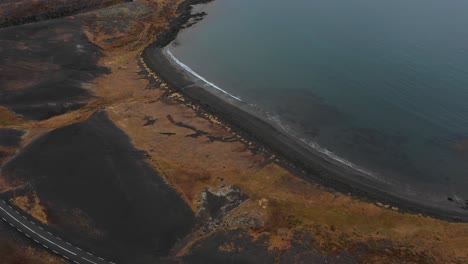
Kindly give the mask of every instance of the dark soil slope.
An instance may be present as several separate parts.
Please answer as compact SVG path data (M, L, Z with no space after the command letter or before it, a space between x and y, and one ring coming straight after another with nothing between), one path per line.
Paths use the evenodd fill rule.
M47 133L23 149L14 159L7 163L2 171L9 181L17 179L31 183L48 212L49 222L59 230L64 236L95 253L119 263L153 263L160 257L166 255L175 242L191 230L194 220L193 212L173 189L166 184L161 177L144 161L146 155L132 147L127 136L110 121L105 113L100 112L83 122L70 125Z
M0 128L0 165L10 156L14 155L15 152L20 145L23 136L25 132L24 131L8 128Z
M125 0L2 0L0 3L0 27L4 27L28 23L71 15L104 7L114 4L127 1Z
M279 263L283 264L296 263L338 263L342 264L351 263L359 263L358 259L344 251L335 252L329 255L319 252L319 247L308 233L304 231L296 231L292 236L292 242L287 251L273 250L269 250L268 245L267 236L261 236L255 239L242 229L236 229L227 231L225 230L214 233L205 239L196 242L188 253L184 258L185 263L199 264L208 263L271 263Z
M18 147L21 141L22 136L24 135L24 131L16 130L17 129L4 128L0 128L0 146L7 147Z
M44 119L79 108L84 99L90 96L89 92L82 88L82 84L92 80L101 74L108 72L105 68L98 66L97 61L102 55L99 48L89 43L87 37L83 32L81 22L70 19L60 19L14 27L5 28L0 30L0 104L29 119Z

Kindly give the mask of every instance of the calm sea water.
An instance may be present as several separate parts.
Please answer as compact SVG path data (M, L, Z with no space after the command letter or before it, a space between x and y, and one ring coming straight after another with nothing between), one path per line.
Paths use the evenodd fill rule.
M468 151L460 147L468 137L468 26L468 1L398 0L218 0L196 8L209 14L203 21L181 33L170 49L174 56L206 79L246 102L268 112L270 118L278 121L292 133L339 160L366 171L373 177L390 184L394 190L406 195L413 195L451 206L460 206L468 197Z

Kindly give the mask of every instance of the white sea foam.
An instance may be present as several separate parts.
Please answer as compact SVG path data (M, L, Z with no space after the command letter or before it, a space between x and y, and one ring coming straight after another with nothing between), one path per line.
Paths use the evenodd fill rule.
M291 136L295 138L313 149L318 152L324 155L333 161L346 166L350 168L374 179L383 182L390 183L373 173L360 167L349 161L339 156L314 142L309 141L305 139L298 137L295 132L283 123L278 116L273 116L267 113L263 113L281 129ZM219 91L241 102L243 102L242 98L237 97L222 89L220 87L209 81L202 76L197 73L188 66L176 58L168 48L166 48L165 51L168 56L178 65L183 69L205 83Z
M313 149L318 152L324 155L328 158L332 160L348 167L374 179L382 182L391 183L378 176L374 173L363 168L353 163L352 162L337 155L333 152L321 146L315 142L309 141L296 135L296 134L292 129L287 126L280 120L279 116L270 116L269 119L273 121L279 128L283 130L289 135L295 138Z
M188 66L177 59L172 53L169 49L166 49L166 52L170 57L173 61L185 70L197 78L204 82L210 86L223 93L239 101L242 101L240 97L235 96L226 91L222 89L218 86L211 82L210 82L202 76L197 73Z

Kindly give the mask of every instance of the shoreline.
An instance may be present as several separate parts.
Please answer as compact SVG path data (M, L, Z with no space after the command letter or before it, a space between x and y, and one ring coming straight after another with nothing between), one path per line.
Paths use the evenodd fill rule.
M178 33L191 18L191 5L210 2L212 0L186 0L178 8L180 15L172 21L169 29L161 34L156 41L145 49L141 56L147 67L168 84L171 92L178 92L184 95L188 100L197 105L204 111L217 117L239 134L279 157L284 161L279 163L299 177L342 193L349 194L353 197L371 202L375 202L398 207L399 211L421 214L440 219L456 222L468 222L468 212L459 211L433 206L426 202L399 196L394 193L385 191L377 186L378 182L368 179L358 172L337 164L326 159L292 136L284 133L271 124L259 117L207 90L186 73L186 69L178 67L164 54L164 48L174 40Z

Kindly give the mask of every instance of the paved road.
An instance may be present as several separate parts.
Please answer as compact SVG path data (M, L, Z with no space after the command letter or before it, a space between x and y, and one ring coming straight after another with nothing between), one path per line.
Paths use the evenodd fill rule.
M27 218L19 211L8 204L3 200L0 203L0 216L2 220L8 223L26 236L50 251L64 258L73 263L82 264L116 264L96 256L66 242L43 229L39 224L32 221Z

